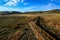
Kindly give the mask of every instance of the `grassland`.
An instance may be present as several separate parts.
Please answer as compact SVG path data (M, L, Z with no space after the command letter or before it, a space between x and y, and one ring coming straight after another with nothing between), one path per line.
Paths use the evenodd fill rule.
M42 25L46 25L45 29L46 28L48 28L51 32L56 34L59 35L58 37L60 37L60 18L60 14L55 13L57 14L51 14L45 13L47 14L39 13L34 13L36 14L32 13L33 14L28 13L26 14L19 14L5 15L0 15L0 40L38 40L36 37L34 33L31 29L29 25L29 22L37 19L34 19L39 16L40 17L43 19L39 20L44 24Z
M34 34L30 28L28 24L29 22L30 21L34 18L26 17L0 17L0 40L37 40Z

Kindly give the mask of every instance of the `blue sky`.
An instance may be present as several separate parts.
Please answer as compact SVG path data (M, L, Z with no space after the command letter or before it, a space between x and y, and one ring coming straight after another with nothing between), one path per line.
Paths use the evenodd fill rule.
M0 11L19 11L23 12L30 11L41 11L54 9L60 9L60 0L0 0Z

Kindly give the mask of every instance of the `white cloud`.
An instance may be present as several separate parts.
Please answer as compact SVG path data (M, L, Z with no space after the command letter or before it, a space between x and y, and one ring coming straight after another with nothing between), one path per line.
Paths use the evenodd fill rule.
M20 0L11 0L7 2L4 6L12 6L10 5L16 6Z
M52 8L53 4L52 3L49 3L45 6L42 7L46 8Z
M39 8L39 6L29 6L31 7L27 7L21 8L20 12L21 11L23 12L28 11L36 11L36 8Z
M41 9L46 10L57 9L59 9L60 7L60 6L55 5L57 4L52 3L48 3L48 4L41 6Z
M59 6L56 6L56 5L52 3L49 3L44 5L38 6L40 5L33 6L35 5L28 7L22 8L21 10L22 12L29 11L37 11L41 10L41 11L45 10L49 10L57 8Z
M22 4L25 5L30 4L24 1L26 0L20 0L20 3L24 3Z
M4 0L4 2L10 1L8 0Z
M24 3L24 5L30 4L28 3Z
M53 1L60 2L60 0L51 0L53 3Z
M48 3L48 4L42 6L43 11L44 10L49 10L57 8L56 7L56 5L52 3Z
M20 0L20 2L24 2L24 0Z
M0 10L1 9L0 11L19 11L21 10L18 8L14 8L4 7L0 6Z
M20 3L18 2L23 3L23 5L25 5L29 4L24 1L26 0L5 0L6 4L2 5L5 6L16 6ZM7 1L8 1L8 2L7 3Z

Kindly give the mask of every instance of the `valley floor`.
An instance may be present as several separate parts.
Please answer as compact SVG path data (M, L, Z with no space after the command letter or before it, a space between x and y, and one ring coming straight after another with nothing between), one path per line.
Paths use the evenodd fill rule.
M43 29L40 29L39 26L35 27L34 21L36 23L38 23L37 20L41 21L43 24L44 25L46 26L47 30L49 30L49 32L53 32L51 33L56 34L59 39L60 37L60 14L41 14L37 13L39 14L19 14L5 15L0 15L0 39L2 40L53 40L57 39L53 37ZM39 16L41 19L38 19ZM42 32L40 31L43 30ZM31 22L32 20L33 22ZM50 38L51 39L49 39L49 38Z

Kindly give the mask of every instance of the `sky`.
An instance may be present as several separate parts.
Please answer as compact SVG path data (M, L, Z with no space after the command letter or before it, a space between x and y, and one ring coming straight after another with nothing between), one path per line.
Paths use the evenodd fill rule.
M54 9L60 9L60 0L0 0L0 11L18 11L23 12L36 11L44 11Z

